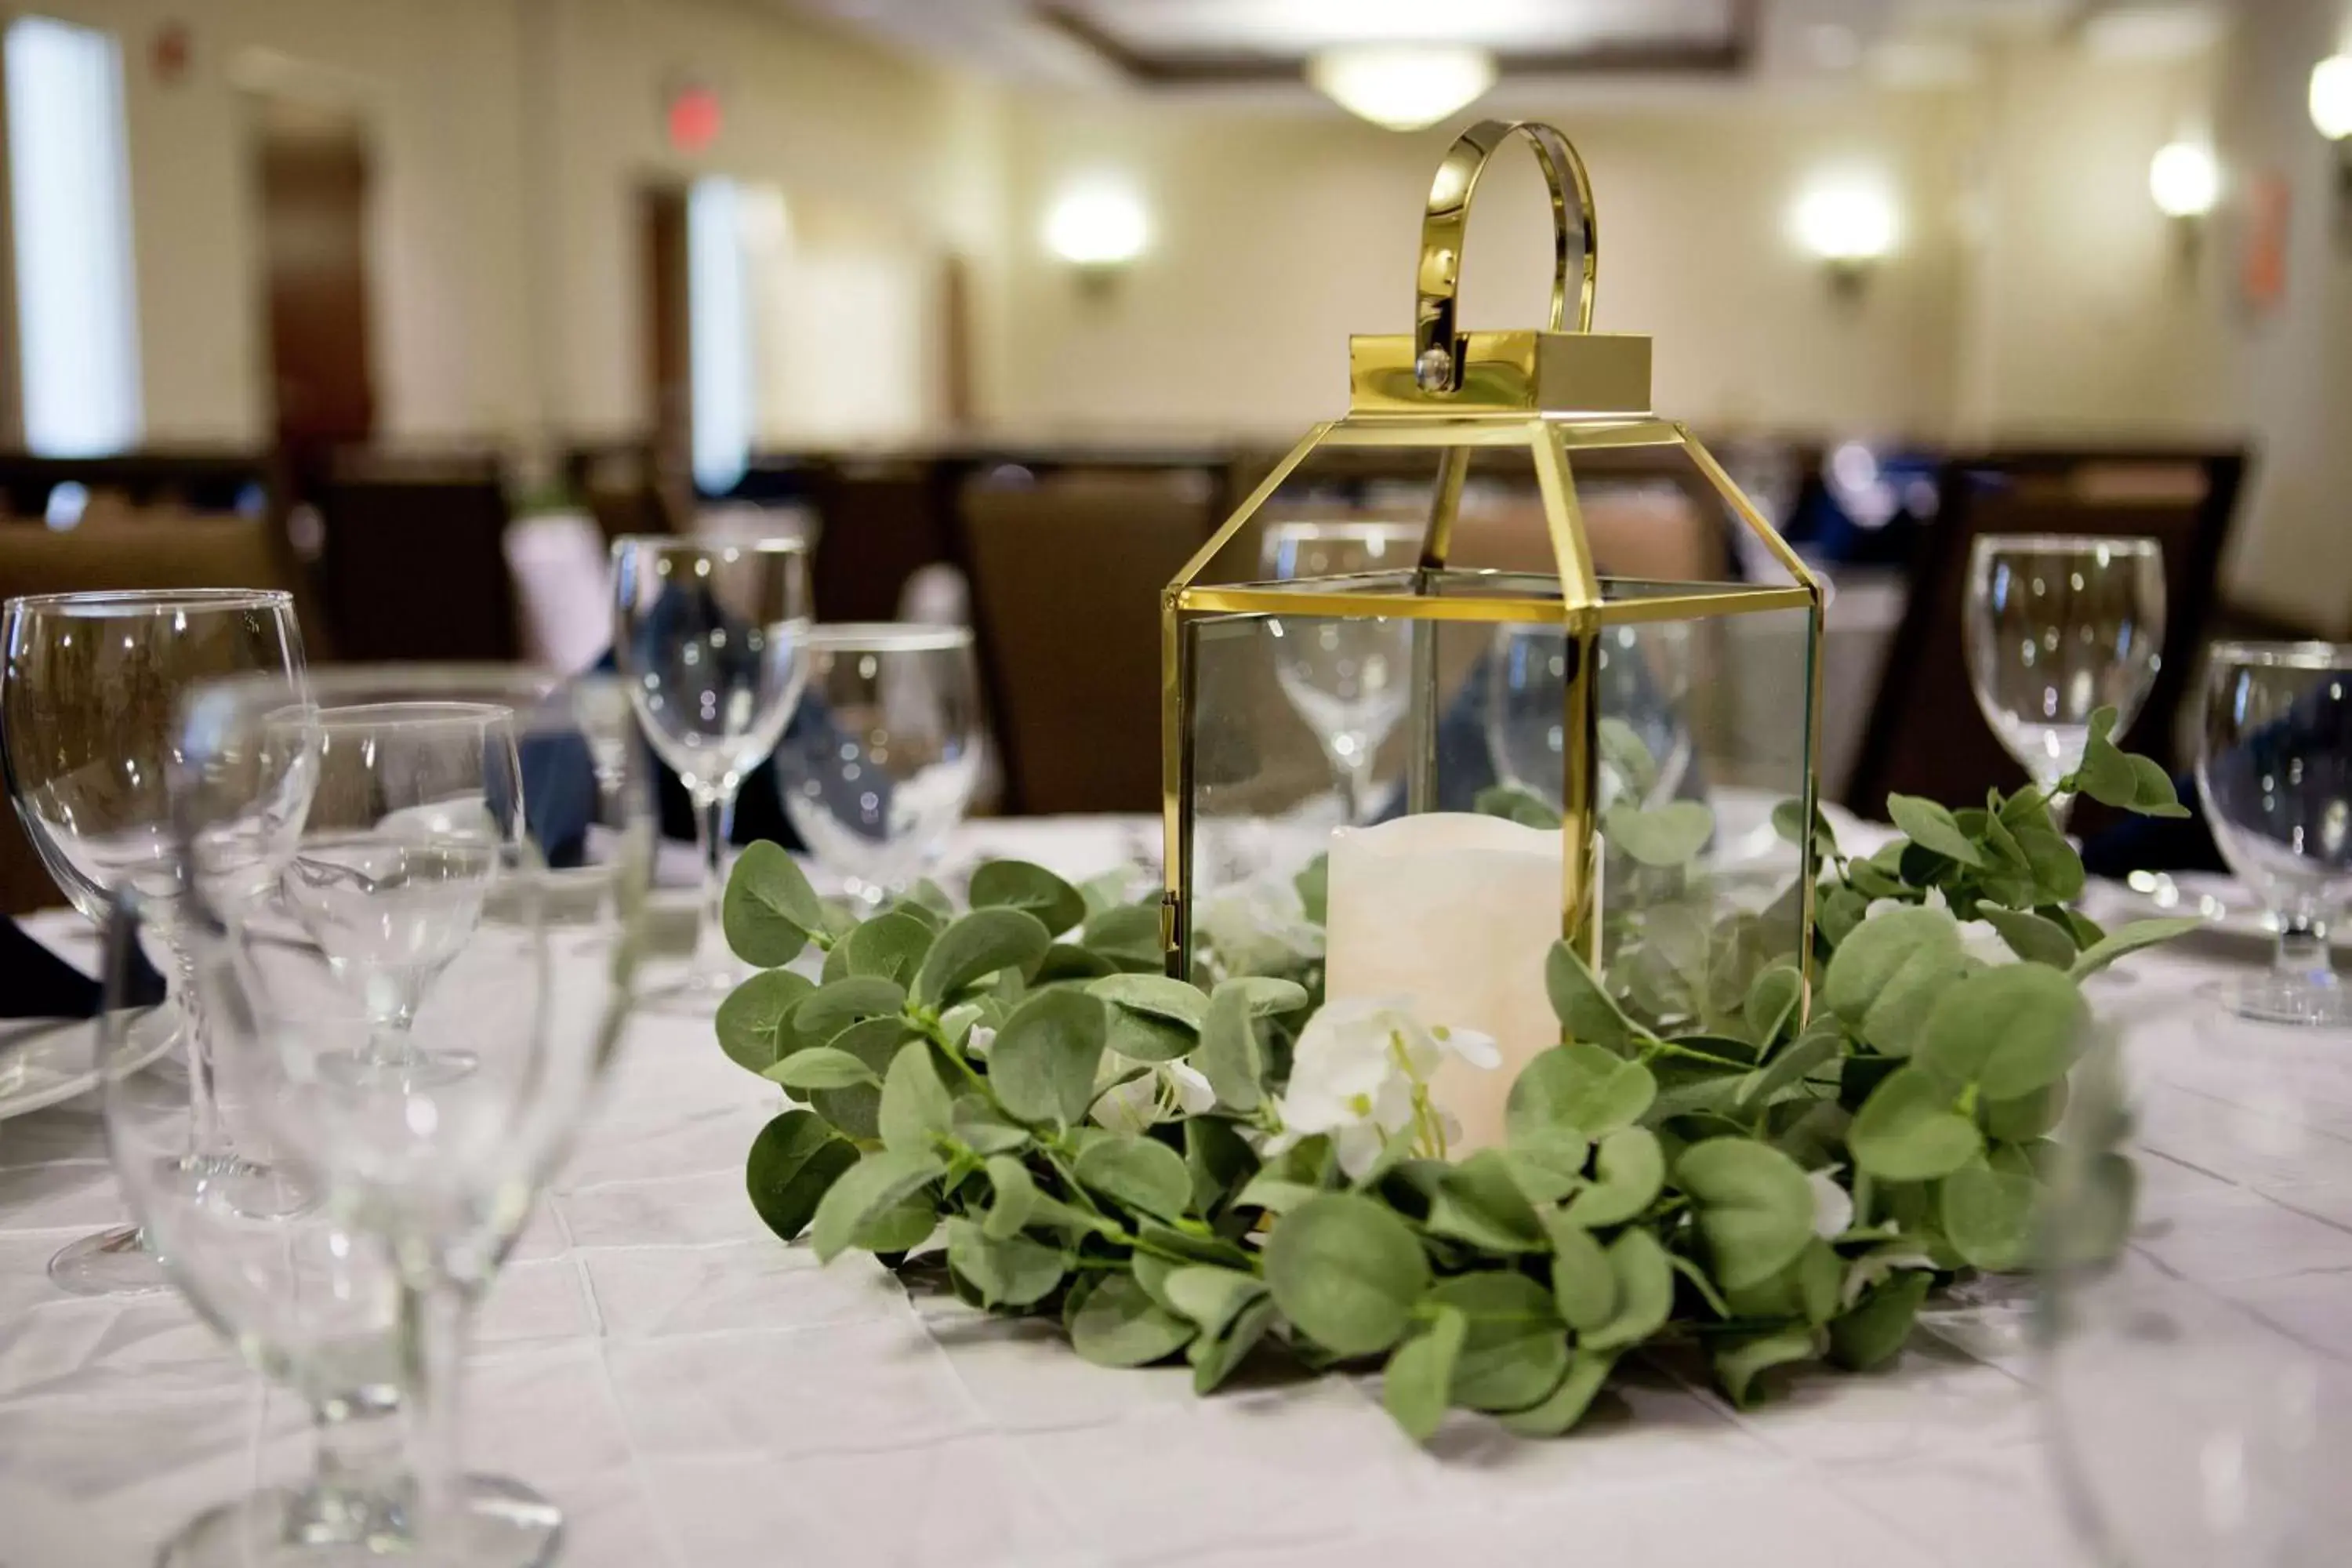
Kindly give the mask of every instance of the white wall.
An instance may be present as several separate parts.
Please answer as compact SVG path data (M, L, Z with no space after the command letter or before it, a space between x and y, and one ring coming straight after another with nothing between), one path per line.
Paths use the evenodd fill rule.
M1012 426L1181 425L1217 430L1289 432L1344 407L1348 334L1410 331L1419 219L1444 133L1398 135L1339 118L1067 98L1016 107L1010 133L1012 351L999 411ZM1951 99L1852 93L1807 98L1743 93L1604 110L1528 105L1569 131L1593 173L1602 239L1597 327L1654 334L1660 407L1696 420L1902 430L1939 428L1948 413L1955 272L1948 193L1959 121ZM1481 185L1465 263L1465 326L1540 326L1549 278L1549 219L1533 158L1513 145ZM1857 297L1843 297L1785 238L1787 209L1814 170L1843 166L1874 172L1908 195L1904 254ZM1087 290L1045 253L1037 233L1049 202L1066 183L1100 175L1131 182L1154 216L1153 249L1109 290Z

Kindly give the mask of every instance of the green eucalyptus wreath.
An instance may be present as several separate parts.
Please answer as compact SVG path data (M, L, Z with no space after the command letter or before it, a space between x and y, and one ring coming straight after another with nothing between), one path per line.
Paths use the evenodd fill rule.
M1843 855L1826 821L1789 802L1773 815L1783 837L1812 837L1819 867L1812 1005L1794 957L1767 952L1754 913L1718 918L1693 867L1713 825L1693 803L1613 808L1606 827L1644 896L1604 933L1606 984L1564 942L1551 950L1545 977L1564 1041L1529 1061L1509 1091L1507 1145L1448 1162L1418 1113L1351 1174L1328 1135L1285 1134L1280 1113L1293 1058L1318 1007L1321 967L1309 941L1249 944L1291 972L1245 974L1212 943L1193 984L1162 975L1159 902L1120 903L1118 879L1077 889L1034 864L992 861L972 874L967 913L928 883L862 921L820 899L784 850L755 843L737 861L723 903L728 942L757 973L725 1000L715 1023L725 1053L799 1100L760 1131L747 1160L750 1199L780 1237L809 1234L822 1260L857 1247L992 1312L1057 1315L1077 1353L1102 1365L1139 1366L1184 1353L1204 1394L1258 1351L1317 1370L1385 1358L1384 1405L1408 1433L1425 1439L1451 1405L1492 1412L1515 1433L1557 1435L1580 1420L1621 1356L1641 1348L1697 1350L1731 1400L1748 1404L1766 1369L1819 1361L1862 1370L1897 1352L1928 1289L1963 1271L2021 1268L2087 1013L2082 978L2197 922L2149 920L2107 933L2073 909L2084 870L2034 790L1957 811L1898 795L1889 809L1903 836L1868 858ZM2148 815L2182 815L2161 768L2116 748L2103 711L2081 767L2059 787ZM2127 1160L2103 1155L2106 1246L2119 1243L2134 1190ZM1320 864L1297 878L1291 921L1320 920ZM1540 805L1503 795L1488 808L1539 821ZM813 947L824 954L816 979L786 969ZM1986 962L1990 932L2019 962Z

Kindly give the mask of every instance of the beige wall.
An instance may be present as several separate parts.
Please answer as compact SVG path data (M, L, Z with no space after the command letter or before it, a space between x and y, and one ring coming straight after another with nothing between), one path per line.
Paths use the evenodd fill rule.
M52 0L42 10L116 32L124 47L147 431L153 444L260 441L269 426L266 328L255 243L253 173L242 88L258 87L357 110L368 126L373 148L371 305L380 431L393 440L502 439L634 433L645 423L635 193L641 184L719 172L776 184L792 196L853 202L919 248L984 243L996 216L956 127L985 121L992 93L740 0L216 0L194 8L167 0ZM665 143L661 111L669 91L689 79L717 86L726 105L724 133L706 155L684 159ZM157 29L174 19L192 28L193 65L182 81L160 84L149 60Z
M1348 334L1410 331L1419 214L1442 142L1438 132L1403 137L1335 117L1067 99L1018 106L1009 127L1012 348L998 412L1013 426L1163 424L1265 433L1295 430L1343 406ZM1569 129L1593 171L1603 239L1597 326L1655 335L1659 405L1698 421L1938 430L1948 415L1957 257L1949 195L1962 121L1954 100L1854 93L1811 99L1745 94L1602 111L1529 105ZM1540 325L1550 254L1541 185L1532 159L1516 146L1481 189L1465 264L1465 325ZM1825 166L1872 170L1906 195L1904 253L1856 297L1841 296L1786 237L1787 211L1808 178ZM1050 202L1065 184L1101 174L1131 182L1155 217L1152 250L1110 289L1087 289L1046 255L1037 234Z

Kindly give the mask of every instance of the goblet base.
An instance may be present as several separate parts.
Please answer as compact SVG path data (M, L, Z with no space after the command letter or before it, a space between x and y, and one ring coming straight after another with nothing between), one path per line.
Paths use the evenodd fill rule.
M51 1281L65 1292L79 1296L123 1296L159 1292L170 1288L159 1258L146 1244L142 1229L127 1225L87 1237L68 1245L52 1257L47 1268Z
M2257 1022L2300 1027L2352 1027L2352 994L2340 985L2322 984L2266 973L2216 983L2207 988L2208 994L2231 1013Z
M457 1081L472 1074L478 1068L478 1058L472 1052L460 1049L427 1050L408 1047L394 1050L360 1050L320 1056L317 1068L321 1077L341 1088L375 1089L396 1086L429 1087Z
M158 1568L357 1568L394 1558L414 1558L418 1549L398 1504L270 1487L207 1510L191 1521L164 1544L154 1559ZM461 1514L432 1561L454 1568L535 1568L552 1560L562 1539L562 1515L555 1505L520 1482L478 1474L466 1478Z

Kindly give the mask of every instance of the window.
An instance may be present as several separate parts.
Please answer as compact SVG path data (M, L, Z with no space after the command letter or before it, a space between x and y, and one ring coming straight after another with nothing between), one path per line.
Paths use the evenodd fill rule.
M37 456L100 456L137 445L142 419L120 50L110 35L47 18L26 16L9 25L5 35L6 114L26 446Z

